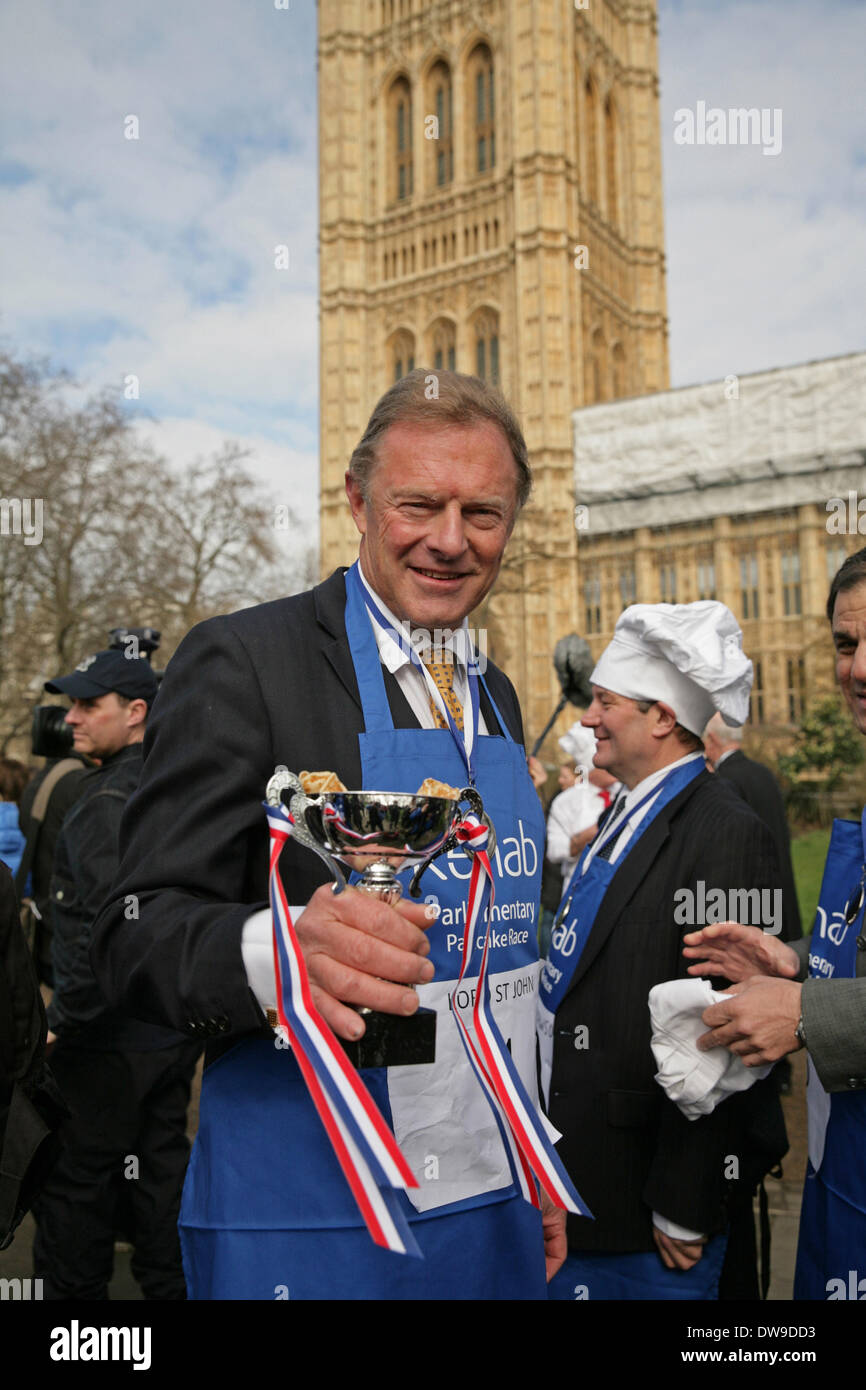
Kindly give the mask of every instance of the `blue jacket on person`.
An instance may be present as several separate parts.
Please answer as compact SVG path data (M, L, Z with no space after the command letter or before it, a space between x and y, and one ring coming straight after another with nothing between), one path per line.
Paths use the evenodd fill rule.
M14 878L18 870L23 854L26 842L19 826L18 805L12 801L0 801L0 858L9 868Z

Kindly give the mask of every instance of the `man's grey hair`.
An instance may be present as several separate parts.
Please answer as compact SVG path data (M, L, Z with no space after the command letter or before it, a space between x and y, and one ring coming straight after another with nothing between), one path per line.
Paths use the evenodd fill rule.
M531 493L532 479L526 443L515 414L500 392L479 378L450 371L418 368L402 377L380 398L371 415L364 434L349 460L348 474L358 486L365 500L369 500L370 478L377 463L379 446L386 431L395 423L416 423L433 427L445 424L469 425L490 422L499 426L507 439L517 470L517 510L524 505Z
M713 734L721 743L741 743L743 735L743 726L731 726L726 724L721 714L717 713L712 716L706 727L705 733Z

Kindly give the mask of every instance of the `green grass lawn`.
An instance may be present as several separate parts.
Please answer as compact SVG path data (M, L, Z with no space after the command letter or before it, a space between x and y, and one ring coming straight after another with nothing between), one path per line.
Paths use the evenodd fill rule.
M791 846L793 867L804 935L811 931L819 896L824 864L830 837L830 829L820 829L808 832L793 840Z

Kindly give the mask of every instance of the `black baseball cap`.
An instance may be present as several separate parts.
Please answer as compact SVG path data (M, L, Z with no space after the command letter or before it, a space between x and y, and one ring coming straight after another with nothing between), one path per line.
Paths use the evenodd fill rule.
M44 683L46 692L66 694L74 699L90 699L114 692L127 698L141 698L151 704L158 690L158 682L147 660L142 657L128 656L120 649L107 649L88 656L70 674Z

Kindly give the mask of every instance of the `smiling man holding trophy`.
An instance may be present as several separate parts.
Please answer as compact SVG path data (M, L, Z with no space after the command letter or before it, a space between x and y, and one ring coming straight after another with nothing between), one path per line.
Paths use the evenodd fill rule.
M307 593L203 623L189 633L169 666L149 730L142 782L123 823L121 871L98 927L93 959L107 993L133 1013L209 1038L199 1129L179 1218L188 1288L198 1298L438 1298L540 1298L564 1255L564 1211L586 1213L557 1158L536 1105L534 1007L537 966L535 921L545 834L540 806L527 771L518 703L508 680L491 664L482 672L465 621L493 586L511 530L531 487L526 445L505 400L474 377L417 371L397 382L379 402L349 464L345 489L361 538L358 562ZM397 876L414 869L413 890L364 892L344 882ZM331 771L344 790L316 793L297 775L305 768ZM431 777L442 784L435 796L420 790Z

